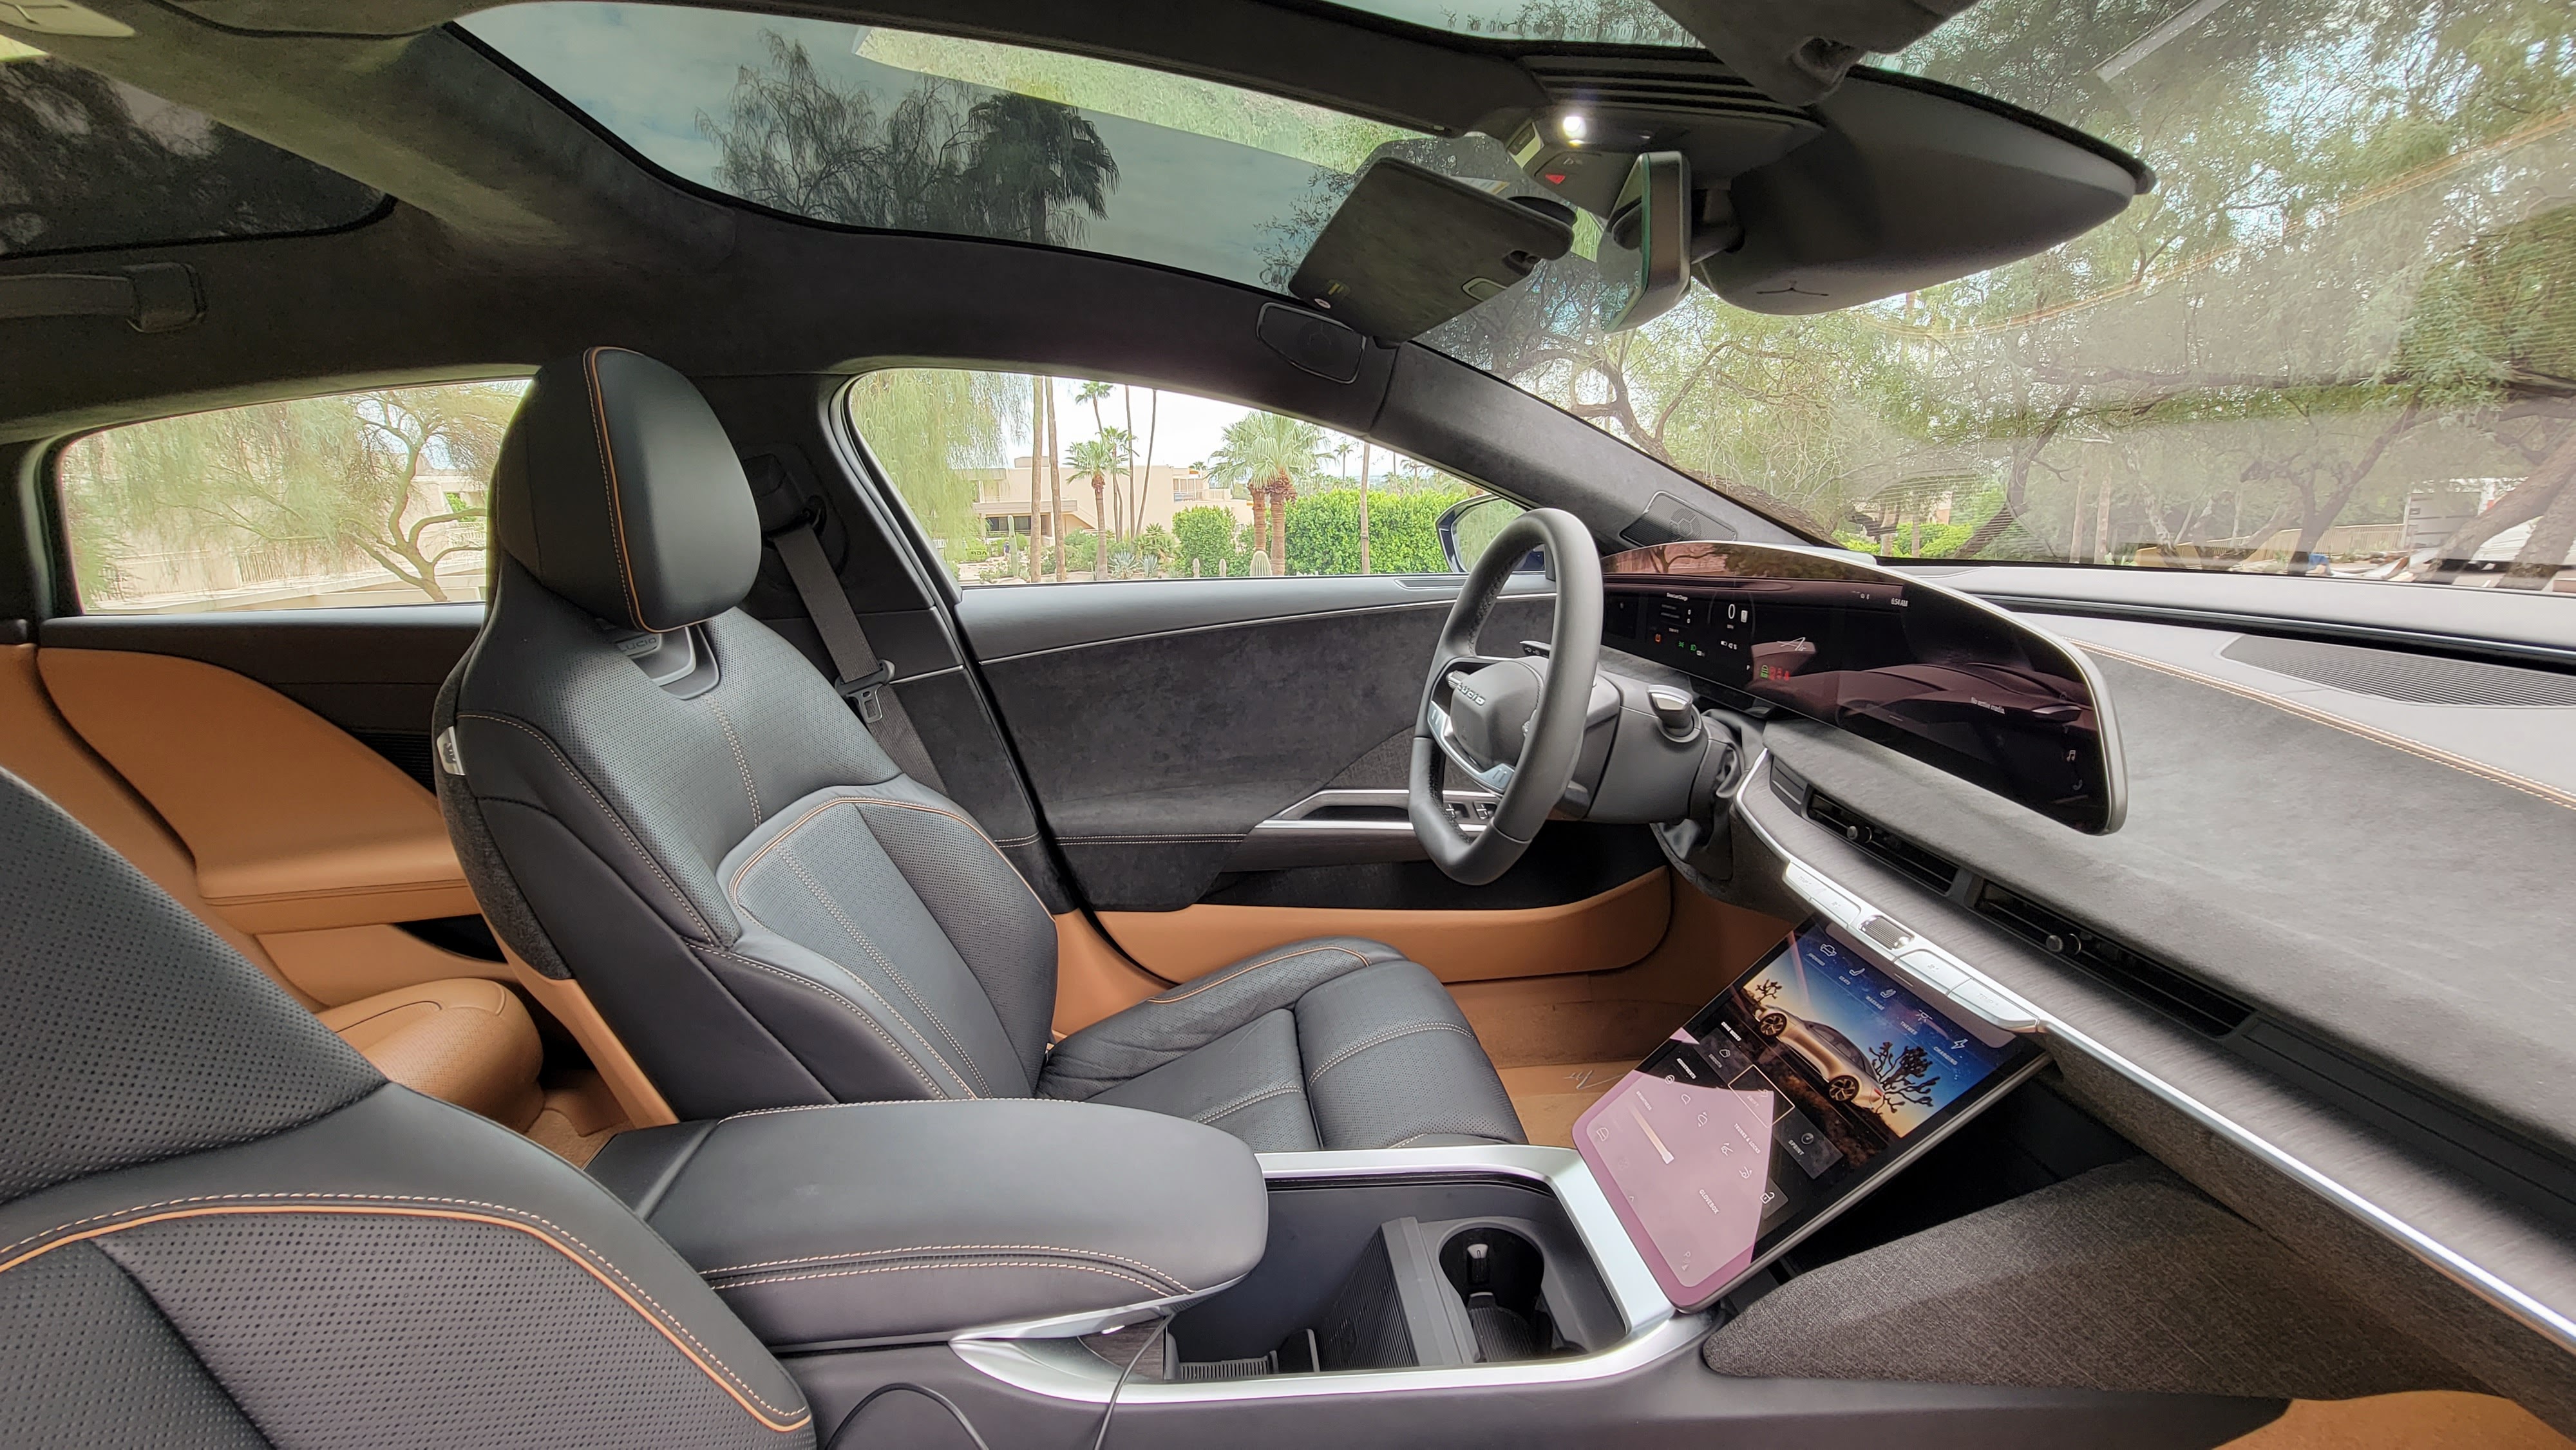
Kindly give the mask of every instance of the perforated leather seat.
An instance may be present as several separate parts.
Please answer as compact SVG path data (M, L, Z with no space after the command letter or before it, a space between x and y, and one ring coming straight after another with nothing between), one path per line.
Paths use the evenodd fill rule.
M604 1189L551 1153L479 1116L391 1083L169 896L15 776L0 774L0 1040L0 1443L13 1447L387 1445L805 1447L814 1437L800 1388L672 1249Z
M495 929L537 970L576 978L683 1117L832 1101L1038 1095L1126 1104L1214 1123L1266 1151L1524 1140L1507 1095L1457 1006L1430 973L1380 943L1341 939L1294 943L1184 984L1048 1047L1058 950L1054 920L1000 850L957 804L899 772L828 682L791 645L735 607L755 579L761 546L752 497L723 429L688 380L641 355L602 348L541 370L507 439L493 487L497 577L485 629L442 692L435 721L446 760L439 791L468 873Z

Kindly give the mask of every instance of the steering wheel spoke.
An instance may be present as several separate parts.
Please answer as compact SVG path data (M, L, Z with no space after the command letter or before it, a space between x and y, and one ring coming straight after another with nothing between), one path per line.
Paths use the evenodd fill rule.
M1408 796L1408 816L1429 857L1444 873L1467 885L1489 884L1516 862L1567 789L1582 746L1599 654L1602 604L1598 553L1588 530L1568 512L1543 508L1525 513L1498 533L1470 572L1435 647L1415 728ZM1540 547L1555 564L1558 585L1552 631L1545 657L1496 658L1478 652L1476 637L1521 559ZM1463 832L1447 810L1443 784L1448 769L1501 797L1483 830Z

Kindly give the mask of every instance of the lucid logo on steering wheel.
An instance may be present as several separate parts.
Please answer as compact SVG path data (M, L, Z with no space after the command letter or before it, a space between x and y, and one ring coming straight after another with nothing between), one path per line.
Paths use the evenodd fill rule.
M1455 693L1470 704L1480 707L1484 707L1489 703L1486 698L1463 686L1456 688Z

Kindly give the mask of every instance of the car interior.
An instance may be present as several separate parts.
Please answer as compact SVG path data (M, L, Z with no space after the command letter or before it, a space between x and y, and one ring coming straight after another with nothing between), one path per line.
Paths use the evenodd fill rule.
M2467 0L2346 67L2377 77L2448 45L2549 72L2490 139L2284 221L2210 232L2174 282L2124 232L2226 190L2181 123L2105 138L2013 86L2068 71L2093 98L2342 22L2297 0L2092 7L2069 50L2024 2L1205 0L1186 6L954 1L0 0L0 1356L6 1445L1381 1446L2565 1447L2576 1434L2576 1139L2562 1105L2576 1033L2564 906L2576 848L2576 480L2576 29L2550 7ZM1774 363L1819 336L1888 375L2030 340L2087 305L2220 381L2097 352L2028 366L2001 423L1938 395L1860 437L1932 461L1862 501L1749 484L1695 414L1779 404ZM2508 272L2501 302L2429 263L2353 325L2369 355L2229 373L2271 256L2356 217ZM2163 506L2060 438L2150 474L2181 456L2287 499L2268 524L2197 502L2112 562L2113 511ZM2006 323L1916 324L2039 275ZM2008 57L1986 74L1916 60L1968 34ZM2255 67L2286 115L2338 82ZM2057 401L2073 372L2122 401Z

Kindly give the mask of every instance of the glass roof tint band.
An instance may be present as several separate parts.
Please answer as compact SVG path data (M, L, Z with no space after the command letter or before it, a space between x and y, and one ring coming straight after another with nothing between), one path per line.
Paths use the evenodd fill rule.
M361 221L382 206L384 194L215 122L204 115L9 41L0 40L0 256L323 231Z
M1126 65L1019 47L833 22L650 5L542 2L480 13L462 25L655 163L686 179L780 211L840 224L1034 242L1133 258L1254 285L1281 286L1362 165L1383 146L1432 139L1285 99ZM1486 168L1508 176L1512 165L1496 145Z
M1337 0L1347 8L1454 33L1502 39L1700 48L1697 39L1650 0Z

